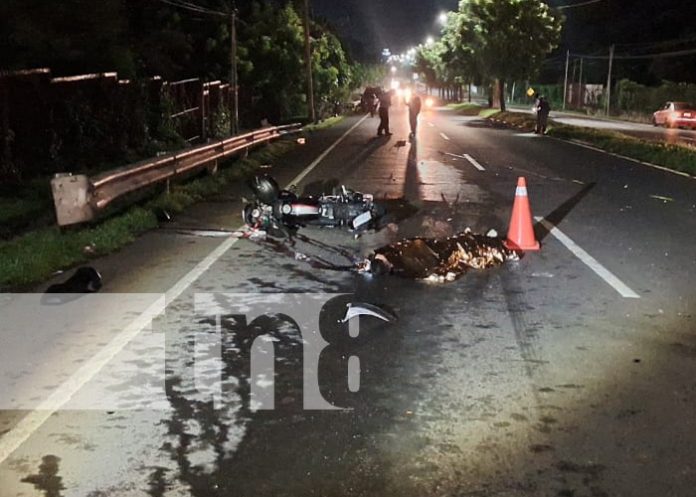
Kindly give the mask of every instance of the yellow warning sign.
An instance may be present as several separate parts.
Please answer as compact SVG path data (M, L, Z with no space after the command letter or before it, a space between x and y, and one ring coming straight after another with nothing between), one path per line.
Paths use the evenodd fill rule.
M530 87L527 91L527 95L530 97L531 97L536 93L534 89Z

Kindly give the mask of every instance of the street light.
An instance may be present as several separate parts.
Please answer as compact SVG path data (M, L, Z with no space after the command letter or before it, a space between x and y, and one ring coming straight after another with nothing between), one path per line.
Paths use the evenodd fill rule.
M434 42L434 38L432 36L428 36L426 40L426 45L432 45Z
M438 22L443 26L445 26L446 25L448 20L448 16L446 12L441 12L438 17Z

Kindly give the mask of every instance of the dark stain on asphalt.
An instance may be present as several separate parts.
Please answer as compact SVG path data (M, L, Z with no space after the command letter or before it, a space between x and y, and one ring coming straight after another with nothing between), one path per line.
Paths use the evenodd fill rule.
M528 418L525 416L521 414L517 413L513 413L509 416L514 420L520 422L524 422L528 421Z
M530 451L536 454L548 452L551 452L555 450L553 446L545 444L534 444L529 447Z
M563 472L583 474L595 477L599 477L605 471L606 467L599 464L581 464L563 460L557 463L556 468Z
M257 277L253 277L246 280L248 281L257 287L261 289L266 289L281 290L281 289L276 282L266 282Z
M616 419L625 420L625 419L629 419L638 415L643 412L642 410L634 409L626 409L621 411L616 415Z
M33 485L35 489L44 492L44 497L61 497L61 491L65 489L62 482L62 477L58 476L59 468L60 458L53 455L47 455L42 458L38 474L30 475L20 480L24 483L28 483Z
M508 313L512 323L516 342L519 348L523 361L525 373L532 386L532 393L538 406L542 404L538 394L540 389L535 385L535 373L542 364L543 360L538 345L538 335L528 321L526 309L528 305L524 299L524 292L518 280L513 273L503 272L501 282Z
M149 488L146 492L152 497L163 497L167 489L167 483L165 478L166 472L166 468L156 467L149 477Z
M676 353L685 357L692 358L696 358L696 346L684 344L680 342L675 342L670 345L672 351Z

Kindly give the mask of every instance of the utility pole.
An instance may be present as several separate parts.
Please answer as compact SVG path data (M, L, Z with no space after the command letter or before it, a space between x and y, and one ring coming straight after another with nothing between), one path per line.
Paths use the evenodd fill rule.
M563 104L563 110L566 110L567 97L568 87L568 78L569 66L570 52L568 49L566 54L565 71L564 85Z
M583 65L584 59L582 58L580 59L579 76L578 83L579 91L579 95L578 100L581 107L582 108L584 108L584 104L583 77Z
M238 109L239 105L238 84L237 59L237 32L236 28L237 20L237 14L236 7L234 4L229 18L230 26L231 44L230 61L231 65L230 70L230 82L232 93L232 99L231 134L237 134L239 130L239 113Z
M305 49L306 74L307 82L307 92L308 114L311 122L315 122L316 118L314 100L313 82L312 73L312 63L311 54L310 35L309 10L309 0L304 0L304 27Z
M578 59L574 59L576 60L573 60L572 70L572 74L570 80L572 83L571 82L571 86L574 85L576 80L577 66ZM575 101L575 97L576 93L575 92L571 87L570 96L571 103L572 105Z
M611 44L610 51L609 60L608 77L607 81L606 115L609 116L610 112L611 96L612 74L613 62L615 46Z

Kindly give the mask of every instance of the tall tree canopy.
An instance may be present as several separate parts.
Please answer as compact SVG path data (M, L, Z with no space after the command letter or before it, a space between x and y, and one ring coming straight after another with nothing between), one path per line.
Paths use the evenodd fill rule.
M546 55L555 49L560 39L563 18L558 14L554 14L547 4L539 0L461 0L459 14L466 31L475 34L470 39L461 39L464 45L471 44L472 51L477 54L481 62L480 70L499 81L500 100L501 110L505 108L504 88L506 80L529 78L539 70Z
M458 12L450 12L440 40L430 45L419 47L416 58L415 68L424 75L430 85L437 83L447 85L486 79L498 81L501 109L505 107L504 91L505 81L530 78L538 72L546 56L556 48L560 38L563 18L541 0L461 0Z
M190 2L147 0L2 0L0 4L0 30L7 39L0 46L0 70L25 69L48 66L56 76L115 71L123 78L131 79L158 75L169 81L194 77L209 79L228 79L231 67L231 35L229 13L233 4L232 0L197 0ZM260 115L276 121L303 114L306 110L303 21L299 13L303 3L298 0L258 0L238 3L238 69L242 119L256 124ZM333 102L346 98L352 89L362 84L371 72L359 67L349 57L340 40L327 25L313 22L310 27L313 52L312 65L315 81L316 100L326 108L333 108Z

